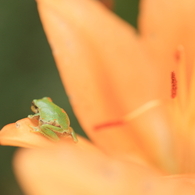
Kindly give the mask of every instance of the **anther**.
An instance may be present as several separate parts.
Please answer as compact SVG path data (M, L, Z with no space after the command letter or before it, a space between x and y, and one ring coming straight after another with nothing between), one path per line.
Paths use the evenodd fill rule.
M176 97L177 93L177 82L176 77L174 72L171 72L171 97L174 98Z

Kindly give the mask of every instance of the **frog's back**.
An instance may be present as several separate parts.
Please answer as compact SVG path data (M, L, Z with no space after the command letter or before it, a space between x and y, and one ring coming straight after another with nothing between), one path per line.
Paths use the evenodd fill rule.
M39 109L40 115L40 120L41 120L46 123L53 122L51 123L55 123L56 126L59 126L65 129L68 129L70 125L69 117L68 116L64 110L58 106L48 99L44 99L44 101L40 101L38 104L40 111Z

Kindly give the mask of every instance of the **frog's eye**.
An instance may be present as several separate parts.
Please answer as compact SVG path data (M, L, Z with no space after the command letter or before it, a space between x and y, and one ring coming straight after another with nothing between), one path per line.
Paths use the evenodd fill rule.
M32 102L31 107L31 109L34 113L38 113L38 107L33 103L35 102Z

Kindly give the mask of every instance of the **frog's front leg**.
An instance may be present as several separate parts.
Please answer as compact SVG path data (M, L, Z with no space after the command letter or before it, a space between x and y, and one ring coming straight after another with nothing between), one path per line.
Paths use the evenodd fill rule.
M32 132L37 132L42 134L46 137L53 141L59 141L60 140L56 133L52 131L49 127L46 127L49 125L43 125L39 127L33 127L34 131L33 129Z
M40 113L35 113L37 114L29 115L28 114L28 118L33 119L35 117L39 117L40 115Z

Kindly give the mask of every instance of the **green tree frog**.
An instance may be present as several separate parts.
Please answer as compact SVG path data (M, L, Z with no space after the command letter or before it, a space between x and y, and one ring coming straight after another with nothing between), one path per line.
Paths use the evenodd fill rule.
M35 127L33 127L33 132L37 132L41 133L45 136L51 140L56 141L60 140L59 135L62 135L67 134L71 135L74 141L77 142L77 138L75 133L73 129L70 126L70 121L68 116L64 110L52 102L51 98L47 97L45 97L41 99L36 99L32 101L31 110L36 114L27 116L31 119L36 118L39 120L39 126Z

